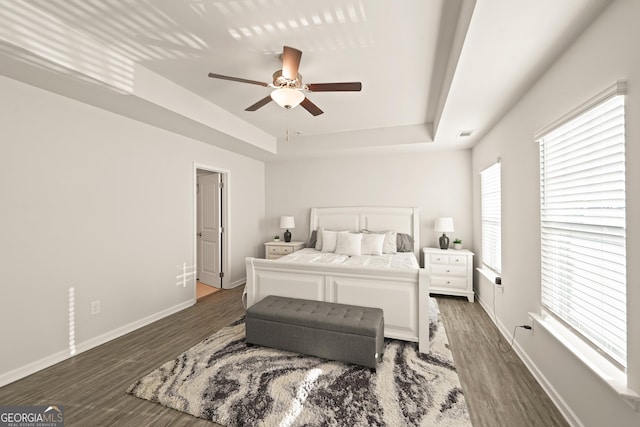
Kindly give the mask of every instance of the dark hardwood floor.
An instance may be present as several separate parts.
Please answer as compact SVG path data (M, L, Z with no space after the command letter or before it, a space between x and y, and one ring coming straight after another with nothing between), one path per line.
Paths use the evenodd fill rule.
M479 303L469 303L466 298L448 297L437 297L439 307L465 397L467 402L473 427L564 427L569 425L514 351L504 353L497 348L498 336L497 328ZM508 349L510 340L502 339L501 350Z
M200 300L196 305L93 349L4 387L0 388L0 405L45 405L56 404L64 407L65 426L91 427L96 426L211 426L216 424L128 395L124 392L132 383L163 363L174 358L187 349L243 315L244 311L241 302L242 286L236 289L219 291Z
M0 405L43 405L56 404L65 407L65 426L214 426L215 424L137 398L125 393L126 388L137 379L243 315L244 311L240 302L241 288L221 291L202 299L194 306L16 382L0 388ZM566 426L565 421L518 358L514 353L502 354L495 348L496 336L495 327L478 303L468 303L466 299L438 298L439 304L474 427L489 426L493 427Z

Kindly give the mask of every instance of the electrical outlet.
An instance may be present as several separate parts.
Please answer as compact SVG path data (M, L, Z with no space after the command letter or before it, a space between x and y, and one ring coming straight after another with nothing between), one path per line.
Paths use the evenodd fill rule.
M96 301L91 302L90 307L90 311L91 315L95 315L100 313L101 309L101 304L100 300L96 300Z
M504 288L502 282L502 278L498 276L499 277L495 277L494 282L495 285L499 293L504 293Z
M529 324L531 325L531 329L528 330L529 335L533 335L535 322L534 323L534 319L530 314L529 317Z

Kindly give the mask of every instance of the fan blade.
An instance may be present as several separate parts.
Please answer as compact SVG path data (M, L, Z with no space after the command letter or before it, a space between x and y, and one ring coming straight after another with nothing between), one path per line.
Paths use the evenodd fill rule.
M319 116L317 115L323 114L323 111L306 97L305 98L300 104L305 109L314 116Z
M362 87L361 82L345 82L343 83L322 83L310 84L306 85L311 92L318 92L341 91L361 91Z
M257 81L234 77L222 75L211 73L207 74L210 78L214 78L232 81L251 84L259 85L265 87L269 86L268 85L267 83Z
M290 80L294 80L298 78L298 73L302 52L292 47L285 46L283 47L282 62L283 63L282 70L282 76Z
M255 111L260 108L272 101L272 99L270 95L269 95L252 105L246 108L245 111Z

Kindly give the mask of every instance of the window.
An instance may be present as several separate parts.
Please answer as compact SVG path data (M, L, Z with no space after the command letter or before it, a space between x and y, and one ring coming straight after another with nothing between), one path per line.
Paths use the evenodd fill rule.
M541 305L546 310L620 368L626 368L626 296L625 167L624 100L618 86L601 96L572 117L537 138L540 146L541 246Z
M492 270L497 274L501 274L501 167L499 161L481 172L481 223L482 261L483 265Z

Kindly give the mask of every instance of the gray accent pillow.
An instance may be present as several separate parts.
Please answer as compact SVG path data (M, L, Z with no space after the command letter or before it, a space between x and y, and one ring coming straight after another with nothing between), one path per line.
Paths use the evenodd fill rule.
M403 233L397 233L397 252L414 252L414 239L410 235Z
M311 248L315 248L317 241L318 230L313 230L310 237L308 247Z

